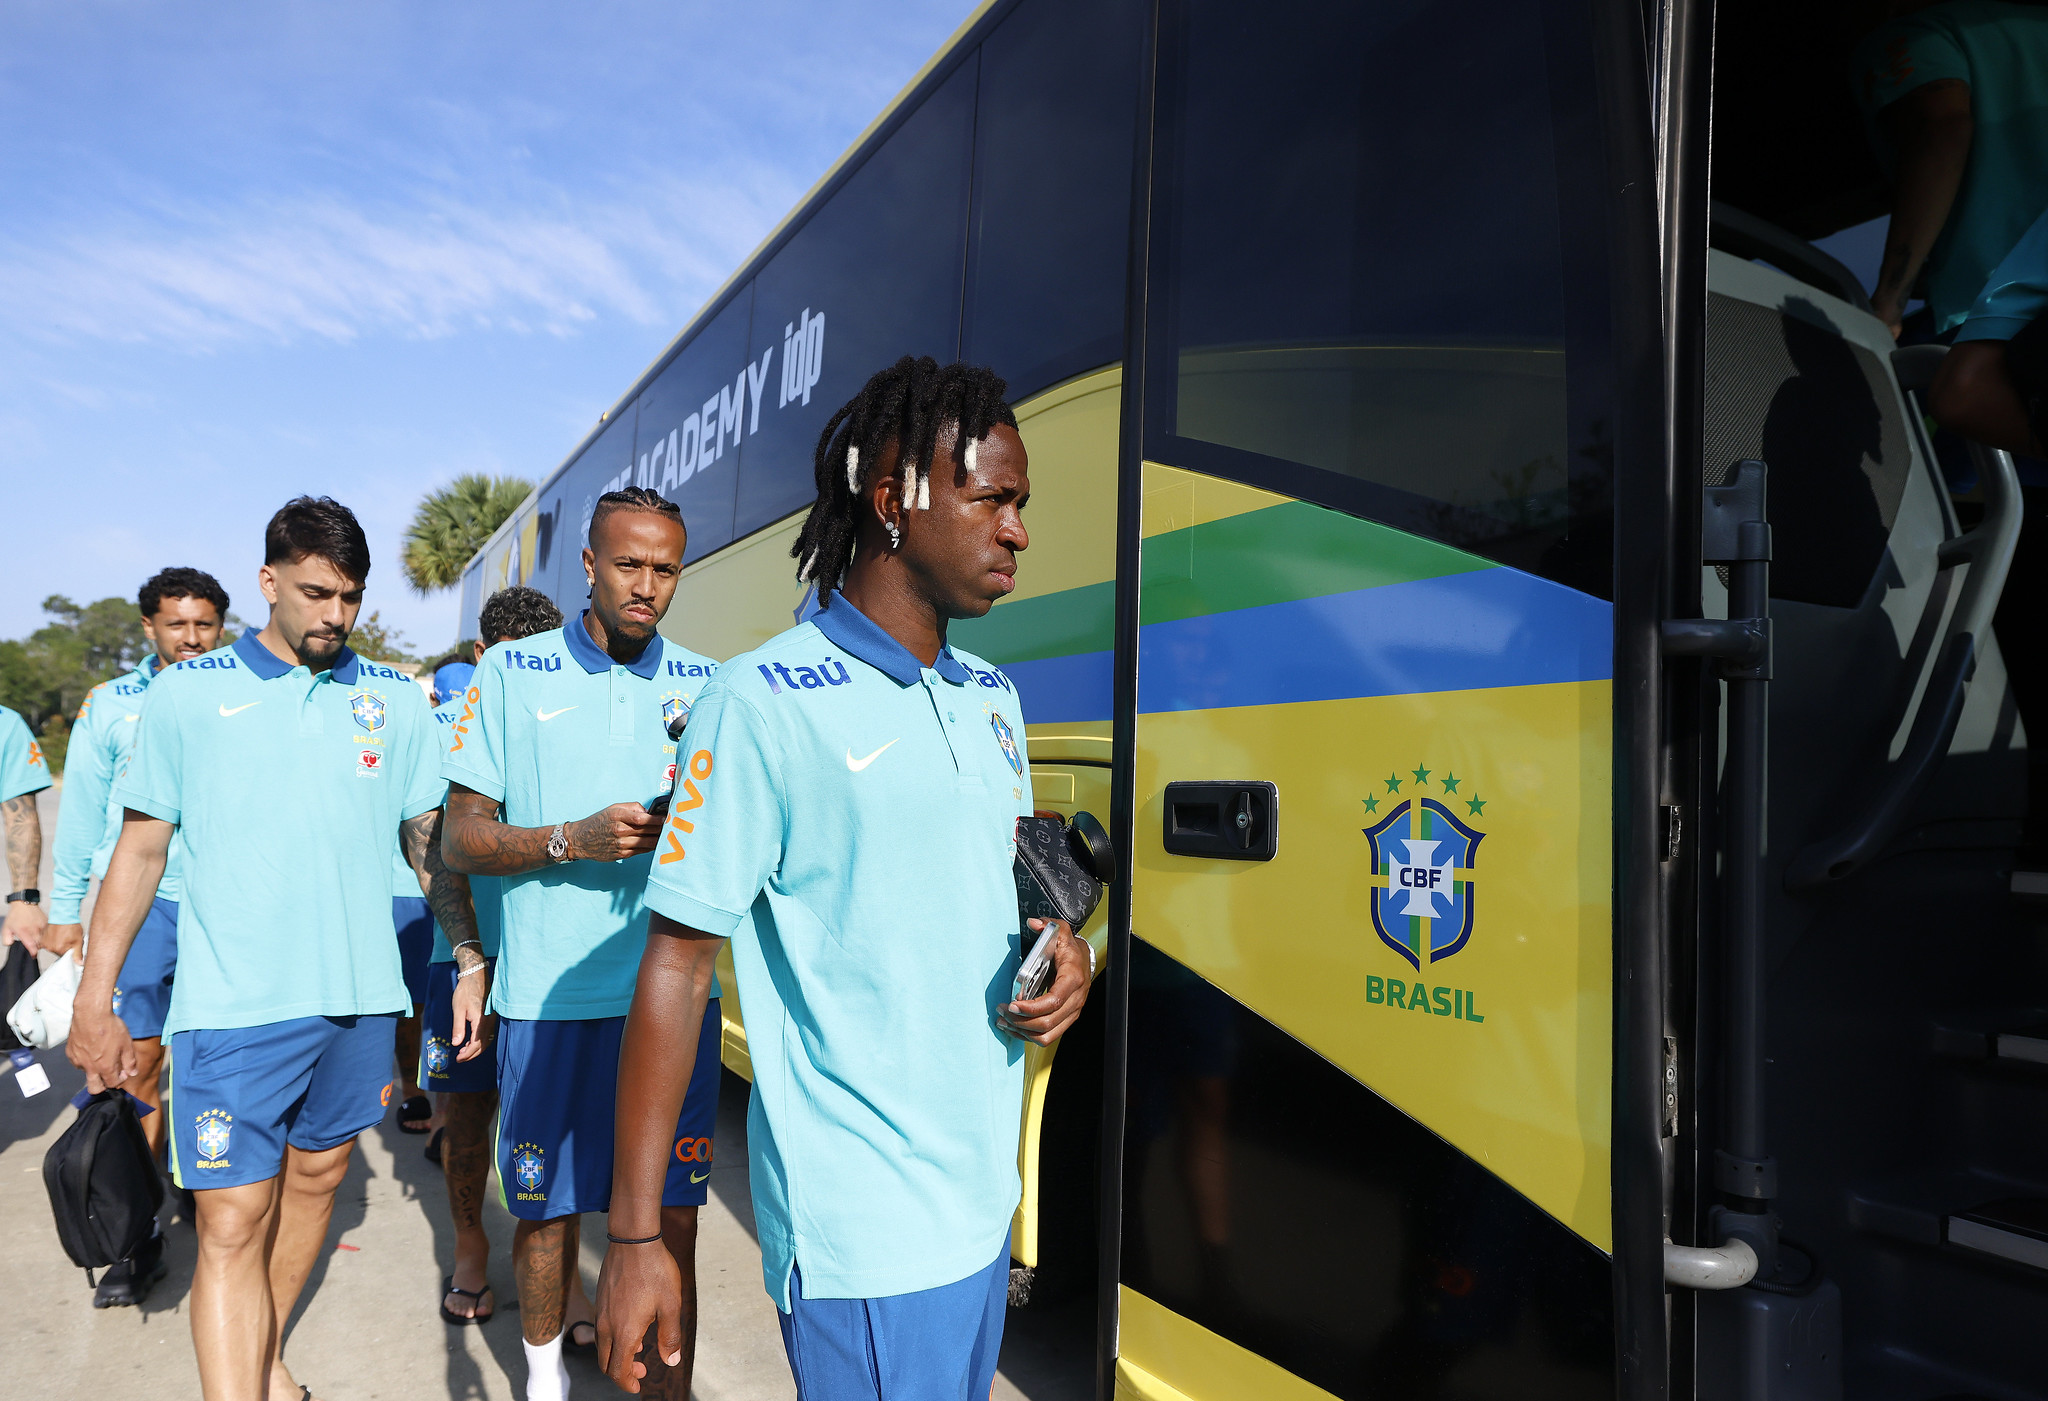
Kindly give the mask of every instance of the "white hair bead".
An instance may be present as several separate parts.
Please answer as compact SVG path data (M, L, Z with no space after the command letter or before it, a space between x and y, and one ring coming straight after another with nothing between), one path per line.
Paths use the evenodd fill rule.
M917 509L924 510L929 510L929 473L917 473Z
M978 440L969 437L966 442L964 450L964 468L971 475L975 470L976 464Z
M859 454L857 445L849 444L846 457L847 480L849 492L857 495L859 491Z

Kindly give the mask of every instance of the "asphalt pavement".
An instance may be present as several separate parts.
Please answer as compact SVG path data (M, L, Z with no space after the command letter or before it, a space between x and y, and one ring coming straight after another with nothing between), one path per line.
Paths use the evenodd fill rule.
M482 1327L449 1328L436 1311L453 1244L439 1168L423 1159L421 1138L400 1134L392 1116L360 1137L336 1205L327 1243L287 1333L285 1357L295 1376L324 1401L446 1397L514 1401L524 1395L524 1365L510 1259L511 1219L499 1203L495 1177L485 1205L498 1317ZM0 1074L0 1322L0 1393L23 1398L198 1397L199 1391L185 1309L195 1252L193 1228L168 1201L163 1215L169 1271L141 1308L94 1311L84 1273L70 1264L57 1243L41 1175L43 1155L74 1117L67 1103L84 1083L59 1050L42 1054L52 1088L24 1099L10 1075ZM707 1401L781 1401L794 1395L771 1302L763 1288L747 1183L744 1081L725 1074L709 1202L700 1214L698 1268L700 1315L694 1395ZM1080 1299L1055 1308L1011 1310L994 1397L1001 1401L1082 1401L1092 1395L1092 1301ZM588 1355L570 1355L571 1393L590 1401L617 1394ZM602 1257L604 1217L584 1220L582 1266L586 1289L594 1292ZM58 789L43 801L46 865Z

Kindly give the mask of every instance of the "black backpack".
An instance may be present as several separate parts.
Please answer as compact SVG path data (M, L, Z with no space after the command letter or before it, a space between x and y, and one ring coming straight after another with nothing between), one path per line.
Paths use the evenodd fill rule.
M60 1241L70 1259L88 1273L125 1260L151 1236L165 1190L131 1097L124 1091L112 1088L88 1099L76 1120L49 1149L42 1167Z

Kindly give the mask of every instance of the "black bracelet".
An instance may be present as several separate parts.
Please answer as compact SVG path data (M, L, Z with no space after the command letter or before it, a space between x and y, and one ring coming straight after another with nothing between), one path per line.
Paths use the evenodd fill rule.
M606 1237L611 1244L624 1245L635 1245L659 1242L663 1238L660 1233L642 1238L621 1238L608 1232Z

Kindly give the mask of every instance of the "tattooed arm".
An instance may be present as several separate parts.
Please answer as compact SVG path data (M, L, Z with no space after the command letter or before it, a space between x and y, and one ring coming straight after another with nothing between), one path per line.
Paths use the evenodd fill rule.
M450 782L441 850L449 870L478 875L515 875L557 864L546 853L553 827L514 827L499 820L499 803L459 783ZM614 804L584 819L564 824L568 860L617 861L653 850L665 819L649 813L638 801Z
M442 856L442 811L437 809L402 822L400 832L402 848L422 886L434 918L452 947L457 971L456 991L452 1003L451 1044L458 1048L457 1060L472 1060L483 1051L484 1038L481 1034L488 996L490 976L480 944L469 882L464 874L449 869Z
M11 881L10 891L36 887L40 865L42 838L36 795L29 792L0 803L0 822L4 822L7 858ZM22 943L32 955L40 951L46 918L42 907L15 901L6 906L4 920L0 925L0 947L16 942Z

